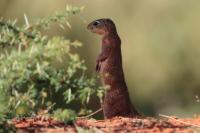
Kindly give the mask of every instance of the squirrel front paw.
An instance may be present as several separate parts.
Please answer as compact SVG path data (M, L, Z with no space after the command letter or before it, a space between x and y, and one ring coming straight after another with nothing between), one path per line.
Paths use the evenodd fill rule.
M100 62L97 62L96 67L96 72L100 72L100 67L101 69Z

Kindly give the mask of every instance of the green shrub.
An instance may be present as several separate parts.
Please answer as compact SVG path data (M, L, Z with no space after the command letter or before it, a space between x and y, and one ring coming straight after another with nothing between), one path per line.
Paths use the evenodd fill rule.
M0 110L0 120L21 116L29 116L36 115L40 112L53 113L55 117L59 118L64 121L71 120L79 114L85 115L89 112L86 105L90 100L91 95L95 95L101 98L104 91L103 87L97 86L96 77L89 77L85 75L86 67L84 60L80 58L75 49L81 47L82 44L78 41L71 41L62 37L57 36L50 38L46 35L42 35L42 31L50 27L51 22L61 25L61 28L68 21L69 17L81 11L81 7L68 6L64 12L58 12L51 16L39 20L34 23L29 23L25 16L26 24L22 26L17 26L15 21L6 21L0 20L0 45L1 49L0 60L0 103L1 101ZM72 108L72 103L77 103L78 108Z

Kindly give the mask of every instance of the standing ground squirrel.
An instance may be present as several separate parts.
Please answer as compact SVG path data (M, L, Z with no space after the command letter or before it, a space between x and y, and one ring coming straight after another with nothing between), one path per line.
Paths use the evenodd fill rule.
M96 64L96 71L100 73L102 78L102 84L110 87L107 89L103 100L102 107L105 119L106 118L111 118L115 116L137 116L139 115L135 108L131 104L128 91L127 86L125 82L123 70L122 65L121 44L121 41L117 33L117 31L115 25L112 20L108 19L99 19L92 22L88 25L87 29L94 33L96 33L103 36L102 43L102 50L97 59Z

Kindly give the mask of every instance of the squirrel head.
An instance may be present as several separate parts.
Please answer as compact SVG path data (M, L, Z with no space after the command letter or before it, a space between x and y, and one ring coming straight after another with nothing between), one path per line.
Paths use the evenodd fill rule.
M99 19L92 22L88 24L87 29L94 33L96 33L100 35L104 35L105 37L105 35L114 34L116 33L116 28L114 23L111 19L105 18L103 19Z

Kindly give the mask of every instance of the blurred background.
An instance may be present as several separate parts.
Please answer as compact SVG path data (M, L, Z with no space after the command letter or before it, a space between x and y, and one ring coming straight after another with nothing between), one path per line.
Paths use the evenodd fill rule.
M147 115L156 115L160 113L162 114L186 117L200 114L200 43L200 1L194 0L153 0L149 1L145 0L127 0L125 1L107 0L34 0L30 1L24 0L0 0L0 17L13 20L17 18L19 25L24 23L24 13L28 17L29 21L33 21L37 18L52 14L54 12L60 10L64 10L67 4L85 6L85 10L81 13L73 17L70 21L72 28L61 29L59 26L54 26L53 30L48 31L49 36L56 35L62 35L72 40L80 40L85 45L78 51L86 62L88 67L88 74L95 74L95 61L100 49L101 37L88 32L86 29L87 24L95 19L104 18L104 17L113 19L116 24L122 43L123 64L125 75L132 101L141 113Z

